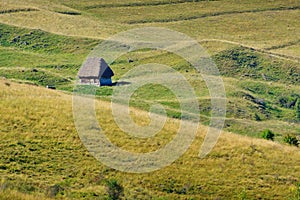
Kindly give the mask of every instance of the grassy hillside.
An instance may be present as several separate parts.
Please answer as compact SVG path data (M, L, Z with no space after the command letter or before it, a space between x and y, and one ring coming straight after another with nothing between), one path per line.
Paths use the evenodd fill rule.
M37 28L55 33L67 35L75 35L84 37L105 38L120 31L129 29L134 27L151 26L161 26L175 29L200 40L207 39L216 39L233 41L256 47L263 48L279 47L271 50L274 51L280 49L283 54L288 54L290 51L281 47L282 44L296 43L296 49L299 44L299 37L297 33L299 32L299 1L295 0L284 1L280 0L269 1L249 0L240 1L236 0L224 1L170 1L164 0L135 1L131 0L125 1L96 1L92 0L84 1L74 1L70 0L66 1L55 0L50 2L46 0L21 0L16 4L14 0L6 0L1 6L3 13L0 18L0 22L20 26L32 28ZM16 9L30 8L38 10L28 12L24 11L9 13L4 13L11 8ZM71 12L76 12L81 14L72 15ZM224 44L218 44L219 47Z
M300 181L299 148L288 146L285 142L287 136L292 136L300 140L300 122L298 105L300 101L300 19L300 0L242 0L124 0L105 1L101 0L5 0L0 2L0 152L0 199L13 199L74 198L99 199L108 198L108 188L117 188L121 185L124 189L123 198L130 199L300 199L299 183ZM210 121L211 111L209 92L202 77L183 59L171 53L153 49L146 49L128 53L109 64L115 73L112 81L117 82L128 71L143 64L154 63L168 65L183 75L195 90L199 104L200 113L192 113L200 116L201 124L197 138L187 153L173 164L157 172L146 174L126 174L107 168L90 156L79 139L74 127L70 93L73 89L77 73L90 51L103 40L121 31L149 26L169 28L183 33L195 39L208 51L219 70L225 85L227 100L227 110L223 135L214 151L204 159L198 159L197 154L203 139L205 130ZM130 104L134 120L142 125L150 123L146 113L153 104L162 104L166 110L169 122L160 134L150 140L138 140L127 136L114 124L109 107L114 87L95 88L98 100L99 120L113 142L126 149L138 152L146 152L157 149L169 141L178 127L178 119L181 115L180 105L174 94L165 87L155 84L149 84L140 88L131 97ZM275 135L274 142L260 139L264 130L271 130ZM45 90L46 85L55 86L59 91Z
M264 129L269 129L275 132L277 141L281 141L286 134L299 134L300 126L296 114L296 106L288 106L300 97L299 88L300 73L299 63L295 61L272 57L266 53L250 48L233 45L224 50L216 52L212 57L219 69L224 81L228 99L227 108L227 117L225 129L236 133L259 137ZM1 31L4 36L0 38L2 46L0 52L5 59L0 61L0 76L10 79L15 79L43 86L50 85L62 90L72 91L76 75L85 57L94 45L102 41L89 39L56 35L39 30L24 29L6 25L1 25ZM210 102L208 90L202 78L185 60L171 53L154 50L137 51L124 55L110 65L115 72L114 82L128 71L141 64L154 63L169 65L182 74L194 88L199 99L201 120L203 124L208 124L210 115ZM131 105L147 111L153 103L160 103L165 106L169 117L179 118L180 114L179 104L175 100L174 95L164 88L157 86L145 86L137 91L132 97ZM97 95L104 99L109 100L113 92L113 88L97 88ZM134 62L128 63L128 57Z
M207 127L201 126L198 131L196 139L187 152L181 158L171 165L153 173L137 174L123 173L107 168L91 156L80 141L73 124L72 116L71 95L49 90L39 87L20 84L6 80L0 80L1 109L1 142L0 146L1 156L0 168L1 180L0 199L14 199L14 195L20 199L35 199L33 195L40 199L47 197L70 198L103 198L108 197L108 184L114 180L124 188L123 197L127 199L143 199L147 198L160 199L234 199L296 199L300 192L298 186L300 174L300 153L298 148L258 139L253 139L224 132L214 150L205 159L199 159L197 155ZM152 140L131 140L117 128L112 119L110 107L106 102L98 101L97 106L101 111L98 116L99 121L111 140L121 146L135 152L141 152L151 149L159 148L157 141L166 142L172 137L172 132L177 129L178 121L170 118L162 133ZM134 110L140 123L147 119L147 113L139 110Z

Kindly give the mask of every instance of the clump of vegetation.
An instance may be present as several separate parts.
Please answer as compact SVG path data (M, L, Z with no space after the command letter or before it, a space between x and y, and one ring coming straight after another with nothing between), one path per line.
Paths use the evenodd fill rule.
M300 198L300 182L296 183L295 187L296 185L294 197L291 199L299 200Z
M297 146L298 147L300 142L295 135L294 135L289 134L285 136L283 140L284 142L294 146Z
M108 195L110 200L116 200L120 199L123 194L124 189L123 186L118 183L117 180L113 179L112 180L108 180L107 179L106 184Z
M239 196L241 200L246 200L247 198L247 192L245 188L243 188L243 189Z
M300 99L298 99L296 105L296 116L299 121L300 119Z
M47 193L46 191L47 196L51 197L49 198L54 198L57 194L62 193L64 190L60 185L56 184L48 188Z
M263 131L262 134L262 138L269 140L272 140L273 142L275 134L271 131L272 130L267 129Z
M297 102L299 97L298 96L300 95L294 94L287 96L283 96L279 97L279 100L278 101L280 106L282 107L291 109L295 107L296 103Z
M255 121L261 121L261 118L260 117L256 112L254 117Z

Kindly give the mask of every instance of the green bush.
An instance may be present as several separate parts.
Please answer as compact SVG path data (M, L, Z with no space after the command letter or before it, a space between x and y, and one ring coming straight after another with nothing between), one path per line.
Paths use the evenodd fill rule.
M288 134L288 135L285 136L283 140L284 140L284 142L294 146L298 146L299 145L299 141L296 136Z
M261 121L261 118L260 117L256 112L254 117L255 119L255 121Z
M300 97L297 101L296 106L296 116L299 121L300 119Z
M272 140L273 142L275 134L271 131L272 130L267 129L263 131L262 134L262 138L269 140Z
M108 195L110 200L116 200L120 199L123 194L123 192L124 188L114 179L110 180L108 180L107 179L106 184Z

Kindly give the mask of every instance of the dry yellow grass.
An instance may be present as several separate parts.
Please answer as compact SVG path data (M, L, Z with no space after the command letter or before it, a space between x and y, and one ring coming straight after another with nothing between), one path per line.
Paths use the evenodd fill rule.
M104 39L116 33L133 28L147 26L160 26L177 30L198 39L200 41L204 39L219 39L233 41L257 48L267 48L294 41L299 39L299 9L257 12L251 13L236 13L190 20L184 20L175 22L128 25L123 21L137 20L139 19L146 20L151 18L160 19L176 17L193 16L199 14L240 10L264 9L299 6L299 1L293 1L283 2L280 0L269 2L268 1L244 2L231 1L226 3L217 1L208 1L193 3L175 4L159 6L137 6L110 8L100 8L89 10L84 9L85 6L89 6L95 4L105 4L105 2L87 1L79 2L68 1L64 3L60 1L50 1L25 0L19 1L11 0L7 0L0 5L0 9L30 7L39 9L41 11L4 14L0 15L0 22L17 26L40 29L59 34ZM291 46L292 50L288 48L280 49L280 53L293 56L297 55L294 50L295 48ZM68 15L58 13L54 11L73 11L81 13L81 15ZM219 49L211 49L212 53ZM213 48L219 48L214 46L209 46ZM122 2L114 1L117 4Z
M96 20L91 17L83 17L79 16L67 15L62 14L46 10L40 10L42 11L32 12L19 13L3 14L0 18L0 22L16 26L24 27L36 29L40 29L57 34L72 36L88 37L89 38L103 39L108 37L112 34L116 33L121 30L117 24L113 24L106 22L100 22Z
M298 148L259 139L251 138L228 133L223 133L213 151L203 159L198 159L198 153L208 127L200 126L195 140L185 154L171 165L155 172L144 174L123 173L107 168L88 154L77 134L73 122L71 100L71 95L39 87L16 83L6 80L0 80L1 114L0 126L1 138L0 149L2 157L0 174L4 182L8 180L16 185L33 185L37 195L44 195L46 190L52 185L59 184L65 189L64 198L78 197L83 198L83 194L90 199L92 194L104 197L106 192L103 182L94 180L114 178L124 187L125 197L129 199L139 199L164 197L168 199L185 199L189 198L204 199L235 199L245 195L249 198L282 199L292 197L297 193L295 183L299 182L300 174L300 152ZM120 146L134 152L144 152L162 147L157 142L163 143L172 140L172 132L177 131L179 120L170 119L161 134L152 139L140 140L128 137L116 126L111 115L110 103L99 100L97 104L98 117L102 128L106 130L111 141ZM133 109L134 114L142 124L148 124L148 112ZM34 199L33 197L17 193L15 198L26 199ZM187 194L179 193L183 188L187 188ZM1 197L12 197L4 193L0 193ZM14 161L6 162L14 158Z
M3 200L50 200L50 198L47 198L43 196L33 195L26 194L16 191L10 190L6 190L8 191L0 192L0 198Z
M271 50L271 52L282 54L292 55L290 56L292 56L300 59L300 44L295 44L297 45L288 46L283 48L279 48L274 50Z

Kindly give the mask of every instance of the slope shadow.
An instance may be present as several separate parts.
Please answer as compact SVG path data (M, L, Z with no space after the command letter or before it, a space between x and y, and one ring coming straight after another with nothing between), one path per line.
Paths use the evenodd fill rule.
M112 86L119 86L128 85L132 83L124 81L117 82L119 81L112 83Z

